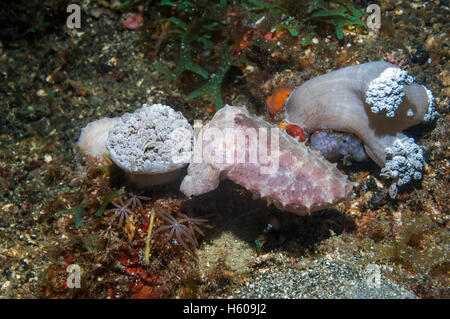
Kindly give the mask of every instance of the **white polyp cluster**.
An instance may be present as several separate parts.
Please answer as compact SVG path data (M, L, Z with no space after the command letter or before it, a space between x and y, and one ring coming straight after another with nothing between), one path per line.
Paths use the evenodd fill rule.
M434 97L433 93L429 89L424 86L423 86L427 94L428 98L428 109L424 117L424 120L428 122L434 120L436 113L434 105Z
M392 198L396 196L393 188L396 188L396 185L401 186L413 180L419 180L423 177L421 172L425 163L423 155L423 151L420 146L415 143L414 139L400 133L394 140L391 147L386 148L386 165L381 171L381 175L396 181L391 188L390 193Z
M386 69L375 79L371 81L366 92L366 101L371 107L371 112L378 114L384 114L389 117L394 117L396 111L402 102L404 95L405 95L404 90L405 86L414 82L414 77L408 75L407 71L392 67Z
M128 172L133 173L158 173L170 171L177 169L189 163L191 156L193 140L193 133L192 128L180 112L175 112L171 107L160 104L156 104L149 106L145 104L141 108L137 110L132 114L127 113L122 116L120 120L109 133L106 145L111 158L119 167Z

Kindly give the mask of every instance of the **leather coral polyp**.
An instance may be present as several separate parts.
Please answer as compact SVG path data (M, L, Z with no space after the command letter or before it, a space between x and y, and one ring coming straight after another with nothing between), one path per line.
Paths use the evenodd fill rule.
M287 122L301 126L307 133L313 133L317 130L331 130L355 134L363 143L368 156L382 168L386 164L385 149L391 146L392 138L409 127L434 118L433 95L425 86L410 82L412 78L405 75L405 71L389 63L381 61L376 61L347 67L310 79L294 90L289 97L284 106ZM387 78L390 74L394 78Z

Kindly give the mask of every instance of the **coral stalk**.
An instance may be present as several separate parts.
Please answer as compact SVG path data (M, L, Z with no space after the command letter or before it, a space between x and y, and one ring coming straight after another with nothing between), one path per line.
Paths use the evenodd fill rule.
M151 239L154 222L155 217L155 213L154 209L152 209L150 217L150 222L146 239L145 253L144 258L146 266L147 265L149 265L149 259L151 247Z

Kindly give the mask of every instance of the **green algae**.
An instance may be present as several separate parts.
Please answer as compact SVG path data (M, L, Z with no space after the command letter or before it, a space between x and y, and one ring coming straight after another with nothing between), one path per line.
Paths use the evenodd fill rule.
M234 61L228 49L224 48L223 49L222 59L217 71L209 76L208 80L203 86L196 90L192 92L186 97L186 101L196 98L200 96L207 96L211 98L215 104L217 109L222 108L225 104L222 97L222 84L227 73L231 66L236 65L241 59Z
M124 192L124 188L122 188L114 192L103 201L99 208L94 214L94 216L99 217L101 217L103 214L107 206L113 199L117 198Z
M76 227L80 227L84 225L83 224L82 217L84 212L85 206L82 204L79 205L73 208L56 212L56 214L64 214L69 213L74 215L74 219L75 225Z
M336 9L332 9L328 6L322 1L316 1L315 10L311 14L305 21L314 20L324 22L332 25L335 29L336 35L338 39L343 39L343 31L344 27L352 25L358 25L364 27L367 25L360 19L365 13L365 12L356 8L351 2L345 1L334 1L340 4L345 7Z

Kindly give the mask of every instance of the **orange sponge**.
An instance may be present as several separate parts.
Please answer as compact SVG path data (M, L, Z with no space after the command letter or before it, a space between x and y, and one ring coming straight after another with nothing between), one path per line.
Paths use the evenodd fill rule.
M273 94L267 98L266 103L269 113L273 116L275 115L282 110L284 103L285 102L289 95L293 90L291 89L284 88L280 88L275 90Z

